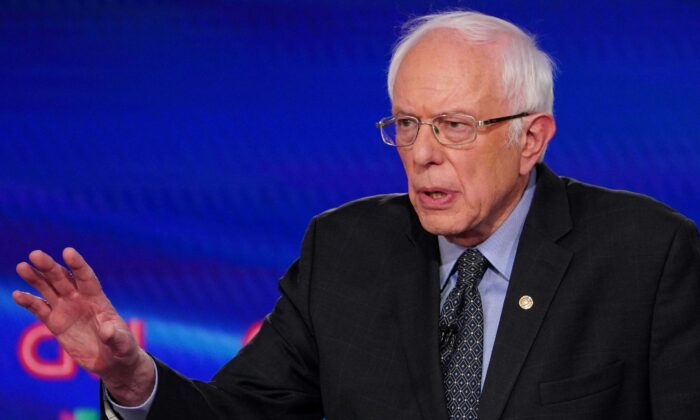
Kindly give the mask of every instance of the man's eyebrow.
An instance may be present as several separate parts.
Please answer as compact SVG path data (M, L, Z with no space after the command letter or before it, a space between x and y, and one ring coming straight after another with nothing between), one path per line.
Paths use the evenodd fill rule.
M474 115L474 113L469 111L465 108L452 108L450 109L444 110L439 113L442 114L457 114Z
M472 116L476 115L474 113L466 111L466 109L462 108L449 108L451 109L442 110L427 117L432 118L440 115L451 114L459 114ZM411 112L407 112L401 109L396 108L392 108L392 115L398 115L418 117L416 113Z

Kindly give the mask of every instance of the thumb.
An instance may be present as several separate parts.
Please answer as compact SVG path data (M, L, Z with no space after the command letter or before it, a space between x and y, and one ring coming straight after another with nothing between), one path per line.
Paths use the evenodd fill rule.
M138 346L133 335L129 329L122 327L116 322L108 322L103 324L98 332L100 340L108 347L109 347L115 357L119 358L133 355Z

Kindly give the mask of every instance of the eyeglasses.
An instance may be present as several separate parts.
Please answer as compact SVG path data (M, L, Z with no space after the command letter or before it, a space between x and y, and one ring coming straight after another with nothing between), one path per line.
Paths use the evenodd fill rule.
M403 115L395 115L384 118L375 124L380 131L383 142L389 146L404 147L414 144L417 138L419 130L422 125L429 125L439 143L449 147L459 147L473 142L476 138L478 128L513 119L525 117L530 113L523 112L518 114L484 120L477 120L472 116L458 113L438 115L428 122L424 122L413 116Z

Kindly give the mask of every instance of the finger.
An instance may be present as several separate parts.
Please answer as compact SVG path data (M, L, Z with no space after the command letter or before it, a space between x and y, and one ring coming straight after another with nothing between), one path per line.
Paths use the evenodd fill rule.
M67 269L63 266L61 266L62 269L64 274L68 279L73 286L74 287L78 287L76 286L76 282L74 276L74 275L71 271Z
M63 250L63 258L66 264L73 274L73 278L76 286L81 292L88 294L97 294L102 292L102 289L98 279L91 267L87 263L78 251L71 247L68 247Z
M54 261L52 257L40 250L36 250L29 253L29 258L32 263L43 275L53 287L59 296L68 296L76 290L71 281L66 275L63 267Z
M44 298L50 302L55 302L57 295L56 291L41 273L29 264L25 262L21 262L16 267L16 273L41 294Z
M14 302L28 310L37 317L40 321L45 322L51 311L51 308L46 301L28 293L18 291L14 291L12 295Z

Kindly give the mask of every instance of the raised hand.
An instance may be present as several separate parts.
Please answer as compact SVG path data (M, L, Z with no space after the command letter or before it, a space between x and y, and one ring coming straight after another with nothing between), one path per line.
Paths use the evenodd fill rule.
M29 256L30 264L22 262L17 265L17 273L41 294L42 298L19 291L12 293L15 302L33 313L54 335L63 349L82 367L100 376L114 398L123 405L138 405L147 399L153 389L154 379L154 369L152 360L137 344L134 337L105 294L93 270L74 248L65 248L62 255L68 269L55 262L49 255L41 251L33 251Z

